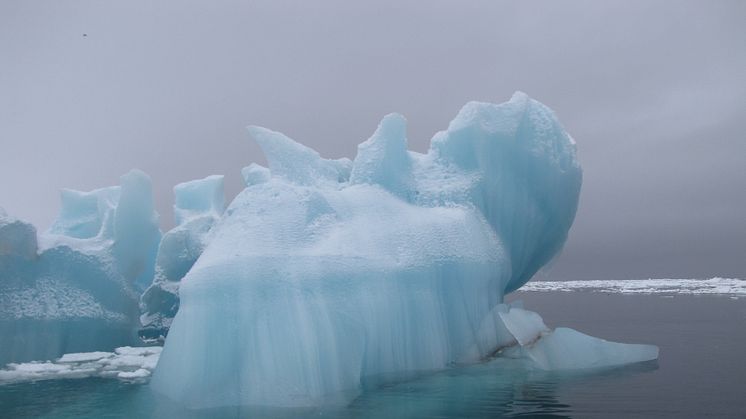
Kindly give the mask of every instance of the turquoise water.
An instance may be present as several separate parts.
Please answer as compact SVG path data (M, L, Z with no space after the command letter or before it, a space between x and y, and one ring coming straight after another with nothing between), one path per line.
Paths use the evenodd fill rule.
M228 418L251 417L393 418L562 417L615 418L644 417L746 417L746 365L742 358L746 350L746 300L733 300L726 297L690 297L628 296L585 293L525 293L520 296L528 306L540 312L551 326L566 325L612 340L658 344L662 350L659 361L610 370L568 374L547 373L535 370L523 361L497 358L480 364L458 367L380 388L367 389L351 404L342 408L291 410L235 408L205 411L186 411L154 395L146 384L131 384L104 379L58 380L0 386L0 418Z

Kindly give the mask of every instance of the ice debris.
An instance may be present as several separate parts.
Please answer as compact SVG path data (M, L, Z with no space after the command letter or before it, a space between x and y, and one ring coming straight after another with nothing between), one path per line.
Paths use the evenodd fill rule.
M54 379L70 379L96 377L109 378L116 378L127 381L141 381L149 378L156 365L162 348L156 346L152 347L124 347L116 348L114 352L94 352L66 354L55 361L32 362L22 363L10 363L4 369L0 369L0 385L13 383Z

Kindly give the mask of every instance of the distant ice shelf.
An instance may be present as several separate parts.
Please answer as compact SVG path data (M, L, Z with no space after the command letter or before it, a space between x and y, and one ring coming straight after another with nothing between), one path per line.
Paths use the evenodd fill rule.
M521 287L520 291L529 292L539 292L558 291L562 292L579 291L630 294L654 294L673 295L677 294L690 295L722 295L740 297L746 297L746 279L713 277L709 279L654 279L632 280L584 280L562 281L531 281Z
M143 381L149 378L156 365L162 349L161 347L124 347L116 348L114 352L91 352L66 354L53 361L39 361L8 364L5 369L0 369L0 385L13 383L57 379L66 379L96 377L107 378L114 378L127 381Z

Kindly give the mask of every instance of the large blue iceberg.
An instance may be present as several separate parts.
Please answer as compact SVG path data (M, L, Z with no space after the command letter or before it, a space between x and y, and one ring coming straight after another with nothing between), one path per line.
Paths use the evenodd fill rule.
M656 359L657 347L611 343L567 329L549 330L537 314L503 303L505 295L523 285L561 250L576 212L582 176L574 143L550 109L519 92L504 104L468 103L444 131L436 133L426 154L408 151L405 118L394 113L385 117L371 138L359 145L356 159L331 160L279 133L253 126L250 131L265 153L270 168L253 165L242 170L247 185L210 230L210 240L179 286L180 308L173 321L152 383L153 389L191 408L231 405L304 406L348 402L365 386L376 385L457 364L475 362L495 354L533 359L543 369L592 368Z
M139 325L138 299L143 286L152 281L156 253L161 234L158 225L158 216L153 207L150 178L140 171L134 170L121 177L121 185L87 192L62 190L62 206L59 216L48 232L38 235L34 226L0 212L0 355L0 363L55 358L65 353L109 349L138 343L136 332Z

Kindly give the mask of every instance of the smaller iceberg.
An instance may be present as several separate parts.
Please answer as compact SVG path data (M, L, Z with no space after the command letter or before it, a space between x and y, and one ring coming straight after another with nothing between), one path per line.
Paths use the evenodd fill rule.
M136 332L138 325L138 301L141 287L152 281L156 252L161 235L158 225L158 216L153 207L150 177L140 171L134 170L121 177L121 185L85 192L63 189L61 213L48 232L38 235L34 226L4 214L0 214L0 335L3 339L0 345L0 364L38 359L51 359L64 353L95 350L106 350L137 343Z
M145 342L163 342L169 330L172 320L179 308L179 296L178 292L180 281L186 274L202 253L208 241L208 234L222 215L224 208L224 184L223 176L214 175L201 179L179 184L174 187L175 201L174 210L177 226L163 235L158 251L153 282L142 295L140 303L142 314L140 318L142 327L138 333Z

